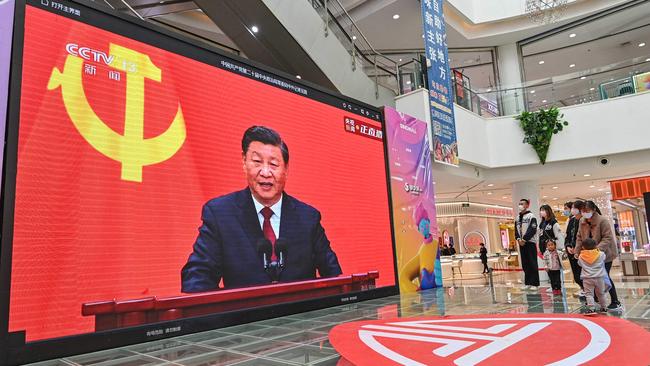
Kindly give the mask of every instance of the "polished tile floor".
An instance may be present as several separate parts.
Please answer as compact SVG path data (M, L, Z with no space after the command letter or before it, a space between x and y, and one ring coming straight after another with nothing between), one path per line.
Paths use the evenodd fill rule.
M328 331L336 325L345 321L429 315L491 314L504 313L577 313L582 305L577 295L578 287L569 280L569 273L565 273L566 283L566 293L561 296L554 296L546 291L544 284L537 292L525 292L517 288L520 275L515 273L493 275L494 291L490 288L487 276L473 274L445 280L447 287L411 295L395 296L330 308L169 339L38 363L39 366L59 365L104 366L112 365L131 366L170 365L200 366L233 365L336 365L340 357L328 341ZM630 320L650 331L650 280L646 278L623 278L618 271L613 270L612 274L625 310L619 314L609 314Z

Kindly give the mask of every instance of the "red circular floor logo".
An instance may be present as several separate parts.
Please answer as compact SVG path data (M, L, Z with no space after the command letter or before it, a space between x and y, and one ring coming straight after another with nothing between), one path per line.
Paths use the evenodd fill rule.
M483 315L387 319L345 323L337 326L330 331L330 341L341 355L353 365L405 365L409 366L448 365L466 366L475 365L508 365L512 364L565 366L572 365L650 365L650 353L645 347L650 341L650 333L639 326L628 321L613 317L604 316L590 317L570 315L519 314L502 314L498 315Z

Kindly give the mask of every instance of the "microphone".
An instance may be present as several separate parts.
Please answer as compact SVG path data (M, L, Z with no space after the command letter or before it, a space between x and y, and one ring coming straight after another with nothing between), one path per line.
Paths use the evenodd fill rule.
M286 239L282 238L277 238L275 244L275 251L276 255L278 258L278 264L281 269L284 268L286 260L288 244Z
M263 259L264 268L265 270L269 268L269 260L272 254L273 248L271 243L268 239L264 238L260 238L257 242L257 252L262 255Z

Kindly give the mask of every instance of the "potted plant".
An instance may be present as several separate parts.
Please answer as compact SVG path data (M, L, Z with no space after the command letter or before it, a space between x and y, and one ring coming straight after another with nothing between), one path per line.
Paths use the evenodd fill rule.
M546 110L542 109L535 112L523 112L514 118L518 120L525 136L523 142L529 144L533 147L539 158L541 163L545 165L547 154L549 149L552 136L562 131L565 126L568 126L568 122L563 120L564 115L562 115L557 107L552 107Z

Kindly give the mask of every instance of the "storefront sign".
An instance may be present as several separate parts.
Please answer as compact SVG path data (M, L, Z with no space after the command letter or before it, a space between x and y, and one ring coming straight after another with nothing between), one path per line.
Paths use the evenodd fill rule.
M612 181L610 181L610 186L613 200L620 200L634 198L638 198L642 197L645 192L650 192L650 176L642 177Z
M450 165L458 166L459 162L453 102L451 81L452 77L448 62L448 53L446 29L443 12L443 0L421 0L423 18L425 47L427 62L427 69L431 122L433 133L433 148L435 161Z
M328 338L335 348L349 363L357 366L372 365L406 365L413 366L436 365L568 365L650 365L650 354L642 345L650 343L650 333L634 323L619 318L606 316L588 317L573 315L517 315L511 314L495 315L491 314L438 317L401 318L352 322L339 325L332 329ZM549 349L549 340L553 340L553 346Z
M444 203L437 204L438 217L451 217L468 216L483 217L505 219L512 219L514 216L514 212L512 208L503 206L481 204L479 203L455 202L446 202Z
M439 232L437 224L429 140L426 122L420 120L385 106L385 117L392 202L396 252L400 286L400 292L405 293L442 286L442 272L440 264Z

